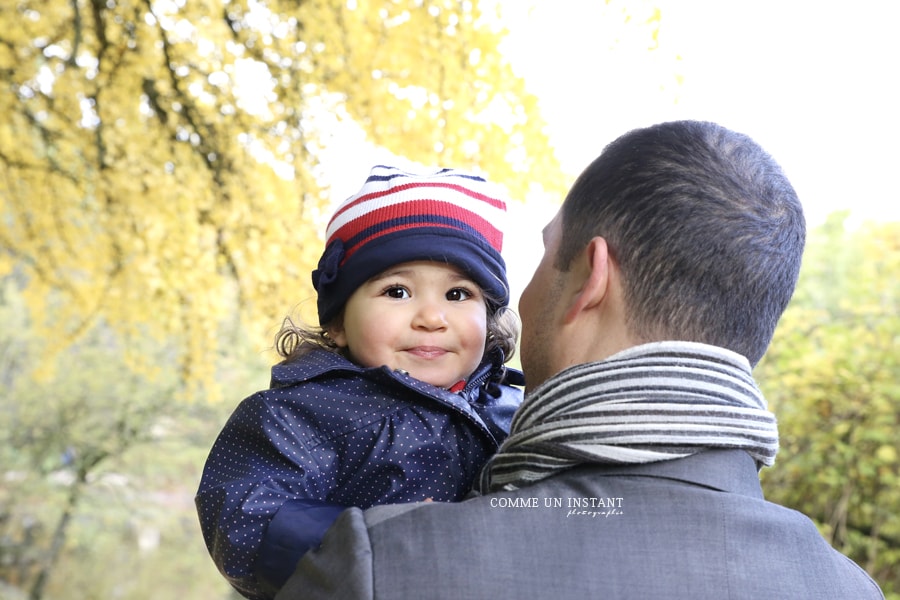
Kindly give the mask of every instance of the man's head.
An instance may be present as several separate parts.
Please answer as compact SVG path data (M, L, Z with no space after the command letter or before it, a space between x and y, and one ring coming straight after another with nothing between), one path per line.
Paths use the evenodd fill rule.
M547 255L535 275L546 280L542 288L563 293L568 282L572 299L580 289L592 288L570 278L600 283L608 308L613 299L620 322L619 345L662 340L688 340L720 346L742 354L754 365L762 357L796 284L805 237L805 222L797 195L776 162L750 138L709 122L679 121L631 131L610 144L578 178L544 237L558 228L560 234L546 250ZM534 288L523 293L523 367L530 353L529 329L545 346L555 334L543 313L538 321L530 321ZM594 306L588 298L581 298L581 303L558 315L557 329L575 315L574 309ZM599 251L603 258L605 272L594 274ZM607 330L592 331L600 347ZM577 365L579 358L572 356L568 362Z

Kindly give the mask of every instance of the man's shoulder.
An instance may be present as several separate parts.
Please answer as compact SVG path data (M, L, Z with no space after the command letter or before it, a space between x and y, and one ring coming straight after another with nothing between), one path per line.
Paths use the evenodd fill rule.
M367 527L372 527L418 509L425 506L432 505L432 502L416 502L414 503L382 505L373 507L365 511L364 516L364 522Z
M459 503L429 502L346 510L329 532L320 551L307 553L295 584L318 585L328 573L336 590L353 585L353 595L292 596L332 598L405 598L421 593L424 577L432 588L449 591L434 598L481 596L488 592L499 596L552 595L561 599L607 595L623 598L667 597L719 598L724 587L741 590L734 598L777 597L803 589L822 598L881 598L877 587L859 566L830 548L803 515L756 498L658 475L628 474L600 467L579 467L517 490L472 497ZM561 574L568 574L564 588L554 583ZM675 588L684 590L680 596L671 594Z
M814 589L824 598L854 597L881 598L877 586L859 566L832 548L804 514L767 501L760 495L720 489L671 476L680 469L605 469L601 467L579 467L518 490L477 496L458 503L419 503L410 505L375 507L359 514L356 527L365 526L366 543L382 558L371 565L386 580L404 582L405 573L394 568L401 563L414 570L441 556L463 555L497 569L520 573L522 580L534 579L533 585L556 569L593 569L598 573L582 579L580 593L613 593L623 597L634 597L635 591L611 584L619 578L644 581L641 594L664 594L669 585L686 585L697 598L714 598L723 585L742 581L749 591L777 595L779 589ZM714 569L716 576L705 580L684 576L698 563ZM452 581L464 576L445 564L434 575ZM647 564L655 564L670 576L648 576ZM744 491L753 487L745 482Z

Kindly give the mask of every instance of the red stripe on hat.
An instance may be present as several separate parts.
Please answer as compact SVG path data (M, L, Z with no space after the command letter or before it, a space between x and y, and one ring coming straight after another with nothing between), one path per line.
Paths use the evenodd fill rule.
M379 230L346 250L348 257L362 245L385 234L400 230L434 226L460 230L461 228L432 220L436 218L452 218L467 224L486 240L498 253L502 251L503 232L485 219L473 212L461 208L453 203L440 200L429 200L425 199L398 203L374 209L357 218L351 220L338 230L329 238L329 242L335 238L347 241L358 235L366 229L384 224L393 219L412 219L412 222Z
M504 201L490 196L473 191L471 188L459 184L455 184L440 182L413 182L404 184L373 192L362 195L338 208L329 223L333 222L340 215L349 209L363 202L410 189L419 188L444 188L453 190L466 195L472 198L485 202L494 207L503 210L507 209ZM484 185L484 182L477 183Z
M423 227L436 227L459 231L458 227L442 223L410 223L412 224L401 225L383 230L364 239L350 248L346 250L345 254L341 262L342 265L358 250L362 248L371 241L388 234L400 231L417 229Z

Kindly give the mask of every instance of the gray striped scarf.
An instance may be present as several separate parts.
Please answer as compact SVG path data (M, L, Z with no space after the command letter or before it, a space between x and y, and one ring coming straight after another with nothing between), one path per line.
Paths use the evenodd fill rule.
M553 376L527 396L513 418L509 436L483 470L477 489L482 492L516 489L582 463L644 463L684 457L709 448L734 448L746 450L760 465L773 465L778 446L777 424L751 374L749 363L744 357L723 348L688 342L657 342L631 348L600 362L578 365Z

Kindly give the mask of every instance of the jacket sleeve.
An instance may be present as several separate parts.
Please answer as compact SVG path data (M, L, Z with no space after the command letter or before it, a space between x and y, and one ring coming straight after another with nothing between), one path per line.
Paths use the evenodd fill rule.
M308 550L318 547L326 531L346 507L331 502L309 499L286 501L277 512L268 527L261 546L257 563L256 573L260 584L266 593L271 595L281 587L293 572L299 560Z
M357 508L352 508L343 512L325 536L319 548L306 554L298 564L296 570L275 598L281 600L370 600L374 598L372 550L363 511Z
M327 491L321 483L333 474L316 462L307 448L304 436L308 431L301 419L284 405L270 402L271 398L264 392L246 399L240 404L224 427L209 454L195 501L205 542L216 565L233 587L250 599L270 598L291 573L300 557L310 548L316 546L324 532L345 506L325 500Z

